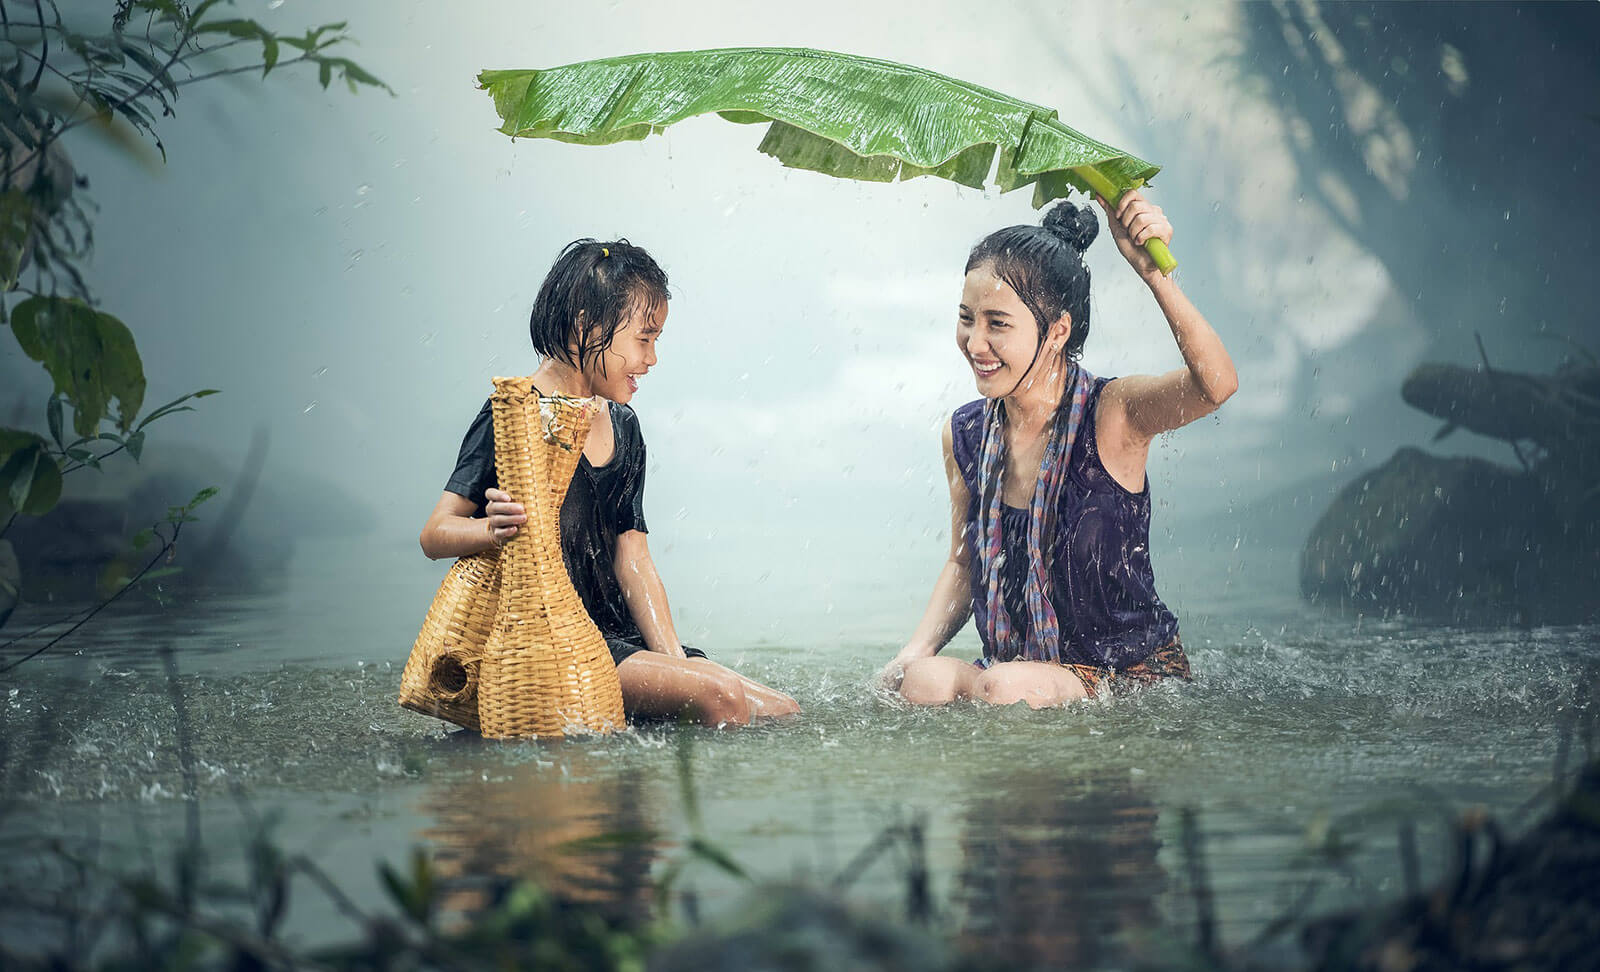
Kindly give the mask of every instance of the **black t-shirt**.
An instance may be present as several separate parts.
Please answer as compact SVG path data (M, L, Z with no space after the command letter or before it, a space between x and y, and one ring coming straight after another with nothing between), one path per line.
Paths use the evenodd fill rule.
M560 514L560 542L567 571L591 618L605 637L634 640L642 637L626 605L614 571L615 540L619 534L631 530L648 532L642 510L646 452L636 415L629 406L608 401L615 442L613 458L604 466L596 468L582 456ZM470 499L477 507L473 517L484 517L485 491L498 487L491 405L487 400L463 439L456 467L444 489Z

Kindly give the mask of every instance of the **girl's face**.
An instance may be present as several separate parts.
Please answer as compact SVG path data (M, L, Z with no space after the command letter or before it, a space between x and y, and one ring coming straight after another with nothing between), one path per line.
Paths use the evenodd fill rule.
M957 344L974 372L978 392L987 398L1004 397L1021 386L1032 365L1035 373L1051 365L1070 331L1066 316L1052 327L1046 337L1051 346L1044 348L1034 365L1040 331L1032 313L1012 288L986 266L979 266L967 273L963 288L956 335Z
M611 401L627 404L638 390L639 381L657 361L656 342L663 330L668 308L666 300L657 301L654 313L647 314L643 309L631 310L616 330L609 346L582 368L583 374L590 384L593 393Z

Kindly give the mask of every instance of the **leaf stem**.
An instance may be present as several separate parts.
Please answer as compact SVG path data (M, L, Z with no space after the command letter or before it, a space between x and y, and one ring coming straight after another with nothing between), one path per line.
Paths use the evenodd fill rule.
M1115 208L1124 194L1094 165L1077 166L1071 170L1087 183L1093 192L1103 197ZM1152 237L1145 242L1144 247L1162 273L1169 276L1177 268L1177 262L1164 241Z

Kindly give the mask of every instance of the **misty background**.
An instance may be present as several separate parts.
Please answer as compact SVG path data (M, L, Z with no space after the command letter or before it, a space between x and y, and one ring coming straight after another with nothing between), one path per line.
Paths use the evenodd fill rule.
M1247 586L1293 596L1297 547L1336 487L1404 445L1424 445L1439 425L1400 403L1399 381L1419 361L1477 362L1476 333L1496 367L1547 371L1594 337L1595 159L1600 156L1599 5L1081 5L812 3L782 12L746 5L244 1L239 12L283 31L345 18L361 47L346 52L394 88L395 96L319 89L312 75L234 78L186 89L177 116L161 123L168 159L141 167L80 132L67 145L99 206L91 287L135 332L155 404L205 386L225 392L153 427L142 465L177 504L208 484L224 488L196 529L212 528L258 434L265 446L261 478L231 542L282 557L280 637L316 654L338 639L360 657L403 659L446 563L428 563L415 542L493 376L532 372L526 317L545 270L569 240L624 236L650 249L671 277L673 296L658 363L634 400L649 446L646 510L654 552L685 639L710 645L847 643L887 653L914 628L948 545L948 505L938 446L940 424L976 391L952 336L966 250L993 228L1037 220L1026 191L1000 196L929 179L873 186L788 170L755 151L760 129L697 118L641 143L595 148L503 137L478 70L550 66L622 53L731 46L812 46L913 63L1059 109L1067 124L1164 166L1151 195L1175 223L1180 282L1226 341L1242 385L1220 414L1162 439L1152 451L1153 547L1162 594L1183 619ZM1085 365L1105 376L1172 369L1182 362L1155 304L1103 233L1088 255L1095 285ZM48 380L11 342L0 343L0 421L41 428ZM1515 462L1508 448L1460 433L1430 448ZM68 497L106 488L89 471L69 482Z

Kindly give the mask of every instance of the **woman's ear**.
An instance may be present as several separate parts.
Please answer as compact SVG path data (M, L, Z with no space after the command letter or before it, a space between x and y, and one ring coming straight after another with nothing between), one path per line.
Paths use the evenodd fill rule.
M1072 321L1069 312L1063 312L1056 322L1052 324L1048 333L1047 340L1056 353L1063 353L1072 333Z

